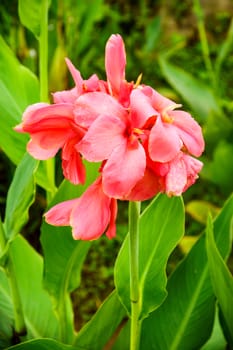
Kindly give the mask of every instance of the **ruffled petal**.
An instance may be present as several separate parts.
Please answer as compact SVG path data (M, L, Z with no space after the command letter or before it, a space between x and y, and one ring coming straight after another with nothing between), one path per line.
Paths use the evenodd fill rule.
M132 189L136 184L144 175L146 164L146 157L144 149L142 145L138 142L132 146L131 144L126 142L125 144L126 145L122 144L115 148L110 157L103 168L102 174L103 178L103 189L106 194L111 197L116 198L123 199L129 194Z
M121 36L119 34L115 35L111 35L106 45L105 56L105 65L108 83L109 83L110 90L114 95L119 93L122 80L126 79L125 78L126 55L124 43Z
M65 201L58 204L54 206L44 215L45 217L46 222L52 225L57 226L69 226L70 224L70 216L73 209L78 205L79 201L79 199L70 199L72 200Z
M170 168L168 173L166 177L166 193L170 196L174 195L178 196L182 194L185 188L187 181L187 170L184 162L182 157L178 156L171 162L170 163Z
M171 124L167 123L162 123L161 119L158 117L154 125L151 130L149 138L149 145L148 147L150 156L153 161L162 162L167 162L174 158L180 150L182 146L182 142L177 134L176 130Z
M124 120L126 114L125 109L111 96L103 92L91 92L83 95L78 98L75 104L75 111L74 109L75 119L76 123L84 127L89 127L99 115L112 115Z
M193 155L197 157L201 155L204 149L204 141L201 128L199 124L193 119L189 113L182 111L180 111L176 110L178 111L173 111L169 112L169 116L171 116L174 120L173 124L177 131L177 133L183 142L188 151Z
M26 109L24 113L22 127L23 131L29 133L33 141L33 145L37 143L40 148L49 150L53 150L61 148L68 138L75 134L74 130L72 126L73 122L73 108L71 104L62 103L64 104L44 105L38 104L30 107Z
M80 198L78 204L72 212L71 216L71 220L72 232L74 239L93 240L99 238L105 231L109 223L111 214L110 211L110 207L111 199L103 193L102 186L100 178L98 178L84 193Z
M126 139L124 135L125 130L126 126L119 118L109 115L110 116L101 116L95 120L92 124L84 137L81 141L76 147L79 152L89 161L93 161L97 162L109 158L114 149L119 145L123 143L124 145Z

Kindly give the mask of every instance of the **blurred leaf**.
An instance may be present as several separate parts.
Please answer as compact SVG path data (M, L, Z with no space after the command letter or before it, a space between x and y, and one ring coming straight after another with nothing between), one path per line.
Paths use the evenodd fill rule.
M146 27L146 39L144 47L144 51L147 53L152 51L155 47L160 37L161 33L161 18L160 16L156 16L150 21Z
M188 254L191 249L195 243L196 243L199 238L199 236L189 236L187 235L186 237L185 235L179 243L179 247L182 252L184 255Z
M179 92L183 99L189 104L195 115L195 118L201 121L205 121L208 115L212 113L215 115L221 114L221 110L213 93L209 88L197 79L182 69L173 65L164 58L165 57L160 56L159 61L162 71L165 77L175 90Z
M114 337L114 331L118 332L117 328L125 326L123 320L126 316L126 312L119 299L116 291L113 291L104 302L100 307L96 313L92 318L81 330L78 334L75 340L74 345L87 350L96 350L103 349L111 337L115 338Z
M49 91L58 91L63 90L66 85L67 73L67 66L65 62L65 58L67 55L66 50L63 43L59 43L55 50L50 67L49 78Z
M5 273L3 269L0 268L0 321L1 319L0 326L0 349L6 349L8 345L9 347L11 344L11 339L13 335L14 319L13 311L12 306L9 287L7 278Z
M43 270L43 263L42 258L29 244L20 234L10 244L10 248L11 257L20 294L27 328L27 339L42 337L58 338L58 322L53 311L51 300L48 294L44 289L42 284ZM4 293L9 294L8 289Z
M27 69L18 62L13 53L5 43L3 39L0 36L0 88L1 92L0 97L0 146L13 163L17 164L21 159L25 151L25 146L28 139L26 135L15 132L13 129L21 120L23 112L28 105L39 101L39 86L37 78Z
M39 162L26 153L21 162L16 169L13 180L10 186L7 197L6 206L5 217L5 221L4 225L6 233L7 239L11 239L20 232L22 228L26 223L28 219L28 211L30 207L34 200L35 194L35 172Z
M82 350L81 348L63 344L51 339L35 339L37 340L33 340L21 343L11 347L8 349L17 350Z
M142 330L141 349L154 350L177 350L183 349L187 350L198 349L205 343L210 336L212 330L215 311L215 298L213 291L209 274L205 243L205 236L202 235L185 259L178 265L176 269L170 277L167 285L168 295L164 303L147 318L143 321ZM215 239L219 250L224 258L228 256L231 248L229 244L229 235L232 230L233 200L233 196L231 196L214 222L214 227Z
M230 24L226 38L223 42L219 49L218 48L218 53L215 64L215 68L218 79L219 77L220 71L225 58L227 57L230 52L231 48L232 50L233 40L233 19L232 17Z
M208 215L210 212L213 218L214 217L219 213L220 209L211 203L207 201L201 200L193 200L189 202L188 203L185 208L187 213L193 217L196 220L201 223L206 224Z
M18 3L18 11L21 23L27 28L37 37L39 37L41 29L40 27L41 19L45 14L44 12L45 10L46 12L50 5L51 0L19 0Z
M222 140L215 148L213 156L213 160L208 162L206 159L205 166L202 173L203 177L211 181L216 184L221 188L224 193L228 193L232 192L233 188L233 180L232 182L233 174L233 164L232 160L233 148L233 144L228 143Z
M184 212L183 203L180 197L169 198L165 195L158 195L144 211L141 216L139 230L140 234L139 243L139 279L141 295L141 319L147 317L149 313L156 309L162 302L166 296L166 284L167 280L165 271L168 258L172 251L176 247L184 232ZM115 280L117 291L122 302L130 315L130 275L129 268L130 264L129 259L129 242L128 235L121 249L118 256L115 267ZM166 211L166 216L163 215Z
M95 31L95 23L101 19L103 15L104 4L103 0L89 0L88 2L80 0L76 0L75 3L71 0L68 0L65 5L65 12L67 28L66 29L68 30L67 35L71 39L75 36L75 32L79 34L77 39L78 43L74 42L75 47L76 51L79 55L84 52L89 47L92 40L91 32ZM70 21L70 17L74 17L72 16L76 16L75 21Z
M214 237L213 232L213 227L210 217L207 224L206 239L206 243L208 260L210 272L211 279L214 291L221 309L223 316L227 326L231 341L231 346L233 346L233 278L217 248ZM231 245L231 237L228 236Z

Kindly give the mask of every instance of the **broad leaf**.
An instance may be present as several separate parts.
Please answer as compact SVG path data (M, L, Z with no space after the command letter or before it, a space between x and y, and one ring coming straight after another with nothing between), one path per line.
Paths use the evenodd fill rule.
M213 330L210 338L207 342L201 349L202 350L225 350L227 345L221 327L218 316L218 310L216 310L215 320Z
M37 339L35 340L27 341L11 347L8 349L17 350L84 350L79 348L68 345L63 344L51 339Z
M205 246L205 238L203 235L194 246L188 255L176 269L169 279L167 287L168 295L164 303L143 322L142 329L141 349L155 350L175 350L186 349L184 350L198 349L205 343L210 336L212 330L215 311L215 299L209 274L207 258ZM228 255L230 250L229 243L229 235L232 229L233 195L226 203L224 207L214 222L214 227L215 239L219 250L225 259Z
M194 77L180 68L173 65L161 56L159 60L160 65L163 73L165 77L175 90L179 92L182 97L190 106L200 121L205 121L208 115L213 113L218 115L222 113L221 112L216 99L213 93L209 88Z
M214 238L213 233L213 229L210 217L209 217L207 228L207 234L206 243L208 260L210 272L211 279L214 291L221 309L223 318L224 318L230 337L233 342L233 278L217 248ZM232 238L228 236L230 239Z
M184 210L182 201L180 197L169 198L165 195L158 195L141 215L139 229L140 233L139 242L139 279L141 295L141 319L147 317L149 313L156 309L162 302L167 295L166 288L166 284L167 280L165 271L168 258L172 251L178 243L184 232ZM130 315L130 275L129 268L130 264L129 259L129 241L127 237L118 256L115 267L115 280L117 291L122 302Z
M6 204L5 223L5 229L7 238L9 239L13 237L20 232L22 228L26 223L28 219L28 211L30 207L34 200L35 192L35 172L39 162L27 154L26 153L21 162L16 169L13 180L10 187L8 192Z
M27 330L27 339L42 337L58 338L58 322L53 311L51 301L48 294L44 289L42 285L43 269L43 262L41 257L28 243L20 234L10 243L10 253L21 298L23 309ZM4 279L0 279L5 283L1 285L1 294L5 295L6 305L10 306L8 298L10 294L9 286ZM9 312L9 318L12 314L11 308Z
M1 267L0 269L0 349L5 349L6 347L11 345L11 340L13 336L14 317L13 312L10 294L8 282L6 275L3 269Z
M111 337L115 340L115 334L117 335L120 330L124 325L126 320L126 312L119 299L115 290L104 302L93 317L81 330L75 340L74 345L86 350L96 350L103 349L106 344L111 342Z
M39 101L39 86L37 78L27 69L18 62L13 53L5 43L3 39L0 36L0 88L1 92L0 97L0 146L10 159L16 164L20 161L25 151L25 146L28 139L26 135L18 133L13 130L13 127L20 123L24 109L30 104L34 103Z
M31 31L37 37L39 37L41 30L41 25L40 25L42 16L45 16L45 10L47 14L47 11L50 4L50 0L19 0L18 3L18 10L21 23Z

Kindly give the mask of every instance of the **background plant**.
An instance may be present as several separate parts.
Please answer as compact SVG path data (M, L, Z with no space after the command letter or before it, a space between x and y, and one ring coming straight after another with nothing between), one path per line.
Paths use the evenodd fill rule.
M208 14L209 8L201 7L197 1L177 5L174 1L167 5L160 1L153 4L146 2L120 2L89 1L51 1L49 12L48 64L49 68L49 92L69 87L71 82L64 63L64 57L68 56L87 77L94 71L104 78L103 50L106 40L111 33L120 32L125 39L128 55L127 76L133 79L135 70L143 72L143 80L187 107L203 126L206 142L206 150L203 159L205 165L199 182L183 196L188 215L186 221L186 235L169 260L166 271L171 272L181 258L185 258L168 281L168 299L144 321L142 339L144 347L167 349L187 348L198 333L196 348L200 348L211 335L215 311L215 293L224 314L224 289L220 297L211 281L220 278L212 272L210 280L206 275L207 260L203 235L187 256L190 244L197 240L206 223L207 213L210 209L214 216L220 212L214 224L215 240L222 257L226 259L230 255L231 233L232 198L227 201L222 212L220 209L231 194L233 169L232 160L232 83L233 47L232 5L227 3L227 9ZM68 231L52 228L43 223L40 234L41 214L45 209L47 197L51 205L62 200L80 195L84 187L74 187L62 179L58 166L51 172L53 165L34 161L24 154L27 138L14 132L12 128L21 120L22 112L29 104L39 101L41 93L36 76L39 76L39 44L41 3L34 1L24 8L24 1L12 2L10 7L2 1L1 6L1 29L3 37L0 42L1 122L0 135L1 157L1 214L4 225L0 227L7 239L1 243L1 287L0 324L2 349L18 341L13 333L14 314L7 276L14 268L17 276L28 332L26 339L43 338L48 337L88 349L98 334L96 349L101 349L120 333L113 348L127 349L128 344L122 343L128 331L125 310L119 302L115 291L109 296L92 321L76 336L73 323L74 312L76 330L80 328L114 287L113 278L114 260L127 231L126 210L123 202L119 220L117 241L101 240L92 244L72 241ZM223 328L228 343L232 344L232 331L229 327L229 316L225 314L221 319L221 329L216 320L213 336ZM211 233L213 229L209 221L208 226L208 256L210 260L210 269L214 272L212 255L217 256ZM175 300L184 298L175 287L179 282L185 294L192 285L198 285L200 290L195 289L196 294L186 294L186 304L175 306ZM180 322L174 317L176 335L158 324L164 324L171 311L181 316ZM98 330L95 319L107 319L108 313L115 314L110 331L106 332L104 322ZM191 274L191 267L194 261L201 274L204 291ZM159 329L158 334L166 334L167 344L150 335L155 327ZM203 314L203 326L194 322L197 310ZM185 271L190 279L184 286L180 280ZM96 168L89 170L90 177L87 184L95 177ZM50 339L49 344L55 348L61 346ZM61 320L65 323L66 334L62 334ZM222 348L226 342L222 334L220 338ZM43 283L49 294L42 287L42 272L45 278ZM191 335L187 331L191 323L193 331ZM118 257L116 273L122 258ZM37 339L28 346L37 346ZM222 271L227 270L224 261ZM39 347L46 346L42 340ZM92 299L88 295L98 295ZM27 259L32 262L28 267Z

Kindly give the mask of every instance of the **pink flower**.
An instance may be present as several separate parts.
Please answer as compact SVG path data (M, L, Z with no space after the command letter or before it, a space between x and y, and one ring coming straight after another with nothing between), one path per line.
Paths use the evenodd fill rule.
M201 128L197 122L193 119L189 113L174 109L181 106L161 95L153 89L149 87L142 87L132 91L131 96L131 107L136 114L135 118L142 129L146 129L150 130L148 146L150 158L154 161L163 162L167 162L173 159L179 152L182 149L191 154L197 157L201 155L204 149L204 141Z
M30 133L31 138L27 146L27 150L34 158L42 160L48 159L54 156L62 148L62 158L63 170L65 177L75 184L80 183L84 183L85 179L85 170L81 160L80 155L74 145L81 140L86 130L74 123L73 105L69 103L62 103L50 105L45 103L39 103L30 106L26 109L23 115L23 119L21 124L15 127L16 131Z
M96 91L100 90L101 84L96 74L93 74L89 79L85 80L82 77L80 73L74 66L71 61L67 58L65 59L66 63L70 72L75 83L75 87L69 90L61 91L53 93L53 99L54 103L75 103L75 100L81 95L88 92L92 91Z
M105 232L108 238L112 238L115 237L116 231L116 224L115 224L117 213L117 201L114 199L109 197L103 192L102 185L102 180L100 176L83 194L80 198L69 200L58 204L51 208L45 215L45 220L50 224L57 226L72 226L72 234L74 239L91 240L97 239Z

